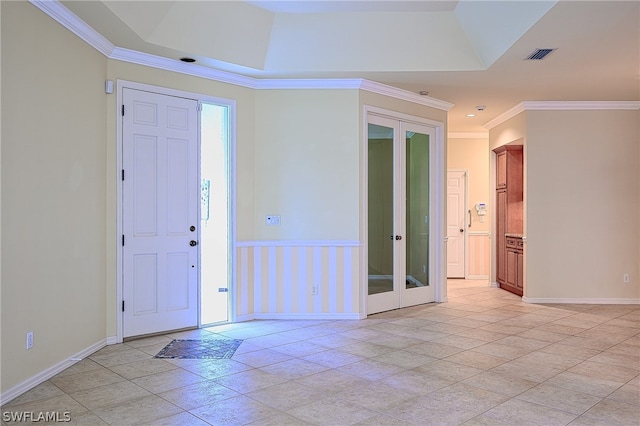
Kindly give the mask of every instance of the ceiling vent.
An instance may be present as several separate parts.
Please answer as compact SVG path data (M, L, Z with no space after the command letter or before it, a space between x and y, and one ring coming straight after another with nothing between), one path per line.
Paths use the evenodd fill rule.
M526 56L525 60L541 60L557 49L537 49L527 57Z

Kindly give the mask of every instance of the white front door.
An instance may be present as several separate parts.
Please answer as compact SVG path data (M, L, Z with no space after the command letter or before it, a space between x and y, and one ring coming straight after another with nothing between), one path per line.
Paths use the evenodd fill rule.
M123 201L123 336L127 337L198 326L198 241L199 229L198 136L198 104L196 100L124 88L122 125L123 155L122 187Z
M465 233L466 225L465 204L466 182L466 172L462 171L448 171L447 176L447 278L465 278Z
M371 115L368 119L368 155L367 159L368 199L368 241L367 246L368 268L368 285L367 310L368 314L435 301L435 264L431 248L431 218L434 211L430 184L432 180L435 143L435 129L421 124L407 122Z

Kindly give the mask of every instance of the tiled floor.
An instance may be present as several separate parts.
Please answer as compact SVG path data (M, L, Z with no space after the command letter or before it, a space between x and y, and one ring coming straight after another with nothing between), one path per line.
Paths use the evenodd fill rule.
M531 305L502 290L488 288L485 282L449 281L449 303L418 306L376 315L361 321L258 321L137 340L104 348L2 407L3 412L69 412L72 423L86 425L152 424L157 425L353 425L640 425L640 305ZM212 360L156 359L152 358L174 338L192 339L212 333L244 341L231 359Z

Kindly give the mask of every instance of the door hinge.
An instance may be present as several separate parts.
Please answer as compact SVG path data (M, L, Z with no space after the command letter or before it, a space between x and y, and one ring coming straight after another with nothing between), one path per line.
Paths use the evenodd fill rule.
M125 179L125 171L126 170L122 169L121 176L122 181L126 180Z
M125 236L123 233L122 238L122 246L125 246Z
M122 117L123 116L125 116L125 107L123 103L121 110Z
M125 302L123 299L122 304L122 312L126 311L125 310Z

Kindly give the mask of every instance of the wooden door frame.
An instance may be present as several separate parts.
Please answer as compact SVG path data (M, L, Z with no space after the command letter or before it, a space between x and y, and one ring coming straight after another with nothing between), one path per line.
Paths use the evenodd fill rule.
M190 92L158 86L117 79L116 84L116 169L114 174L116 191L116 233L115 237L116 245L116 303L114 307L116 322L116 336L115 341L109 341L110 344L123 342L124 327L123 314L121 307L123 299L124 274L123 253L121 241L123 233L123 208L122 177L121 172L123 168L123 127L121 111L121 105L123 105L123 92L124 88L146 91L168 96L172 96L197 100L199 104L211 103L229 106L229 152L230 206L229 219L231 223L229 239L231 240L229 257L231 262L231 273L229 285L228 310L229 322L236 322L236 259L235 252L237 243L236 214L236 100L220 98L198 93ZM200 129L198 129L198 166L198 179L200 176L200 146L201 140ZM198 326L200 326L200 274L198 274ZM201 213L198 209L198 218Z

